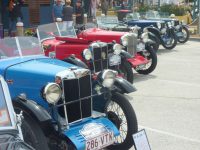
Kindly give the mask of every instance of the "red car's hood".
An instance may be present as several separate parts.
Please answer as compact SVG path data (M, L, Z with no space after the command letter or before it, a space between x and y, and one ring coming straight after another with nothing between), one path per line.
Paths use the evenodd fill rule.
M64 42L59 40L53 39L50 39L43 41L42 44L47 46L50 45L57 45L62 43Z
M88 29L82 32L77 36L80 38L82 38L89 41L95 41L99 40L103 42L112 42L114 40L118 43L120 43L120 39L122 35L126 34L128 32L123 32L111 31L105 30L98 28L90 28L92 29Z
M80 38L76 38L66 37L56 37L56 40L64 41L68 43L72 43L77 44L75 43L80 44L89 44L88 40Z

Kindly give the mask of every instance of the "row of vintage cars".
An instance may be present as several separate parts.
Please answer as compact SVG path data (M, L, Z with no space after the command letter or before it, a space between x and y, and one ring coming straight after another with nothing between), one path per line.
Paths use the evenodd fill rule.
M139 24L131 26L127 19L136 14L132 13L127 15L123 23L115 22L117 18L111 17L103 17L97 18L97 24L93 24L89 23L85 25L77 27L68 27L66 22L56 22L49 24L38 26L36 37L19 37L5 38L0 41L0 70L1 80L5 80L8 85L15 112L20 116L22 120L13 122L18 125L14 127L19 134L14 135L24 137L24 141L31 146L23 149L31 149L44 150L53 149L66 150L81 149L94 150L105 148L123 150L131 148L134 144L132 135L138 132L138 125L136 115L133 108L125 94L133 92L136 90L133 86L133 69L141 74L149 74L156 68L157 62L157 57L156 52L160 44L167 48L172 49L176 41L187 37L183 30L186 26L181 23L175 26L172 22L178 22L175 20L166 21L153 20L151 25L143 26L139 27ZM3 149L17 149L17 145L9 147L9 142L0 145L4 145ZM6 124L1 122L3 112L0 106L0 127ZM146 20L142 20L142 25ZM12 133L8 132L7 135Z

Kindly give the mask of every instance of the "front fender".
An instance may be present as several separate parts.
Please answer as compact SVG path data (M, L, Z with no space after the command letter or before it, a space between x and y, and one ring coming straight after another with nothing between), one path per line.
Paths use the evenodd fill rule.
M126 59L131 59L132 57L133 56L124 50L122 50L122 52L120 54L122 58L123 60L123 58Z
M156 36L160 39L161 39L160 32L160 30L154 27L147 27L148 31L155 35Z
M54 129L52 125L52 118L48 112L42 107L36 103L34 101L25 99L18 97L12 100L13 104L15 110L18 110L17 109L21 111L27 115L31 117L38 123L45 134L47 137Z
M77 58L72 56L69 57L64 59L63 61L68 62L66 63L70 63L74 65L78 66L82 68L88 69L88 67L84 62Z
M18 97L19 98L14 99L13 102L14 108L19 108L23 110L24 111L25 111L36 119L37 121L42 122L48 121L52 119L49 113L42 107L32 100L23 99Z
M122 78L116 78L115 81L114 86L118 89L116 90L120 93L128 93L126 94L131 93L136 91L136 89L131 83L126 80Z

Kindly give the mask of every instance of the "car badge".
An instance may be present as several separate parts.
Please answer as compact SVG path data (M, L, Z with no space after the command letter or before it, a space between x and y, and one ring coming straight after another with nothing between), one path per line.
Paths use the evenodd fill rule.
M80 134L86 139L90 139L96 137L98 135L102 135L102 134L107 132L108 131L107 129L103 124L99 123L89 123L85 125L84 125L82 129L80 130Z

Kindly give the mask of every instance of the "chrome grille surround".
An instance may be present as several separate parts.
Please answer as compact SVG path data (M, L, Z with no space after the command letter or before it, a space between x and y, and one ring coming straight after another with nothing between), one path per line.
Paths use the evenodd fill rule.
M65 119L66 125L69 126L70 124L92 116L92 92L91 75L90 71L87 69L76 69L74 70L66 70L57 74L58 75L63 75L59 77L62 79L62 92L63 90L62 98L57 106L58 110L58 113L62 119Z
M108 47L107 43L101 42L96 42L92 43L89 47L90 51L91 49L92 55L92 68L94 72L99 72L105 69L108 69Z
M127 48L127 52L133 56L135 56L135 54L137 50L137 35L133 33L129 33L127 36L128 41Z

